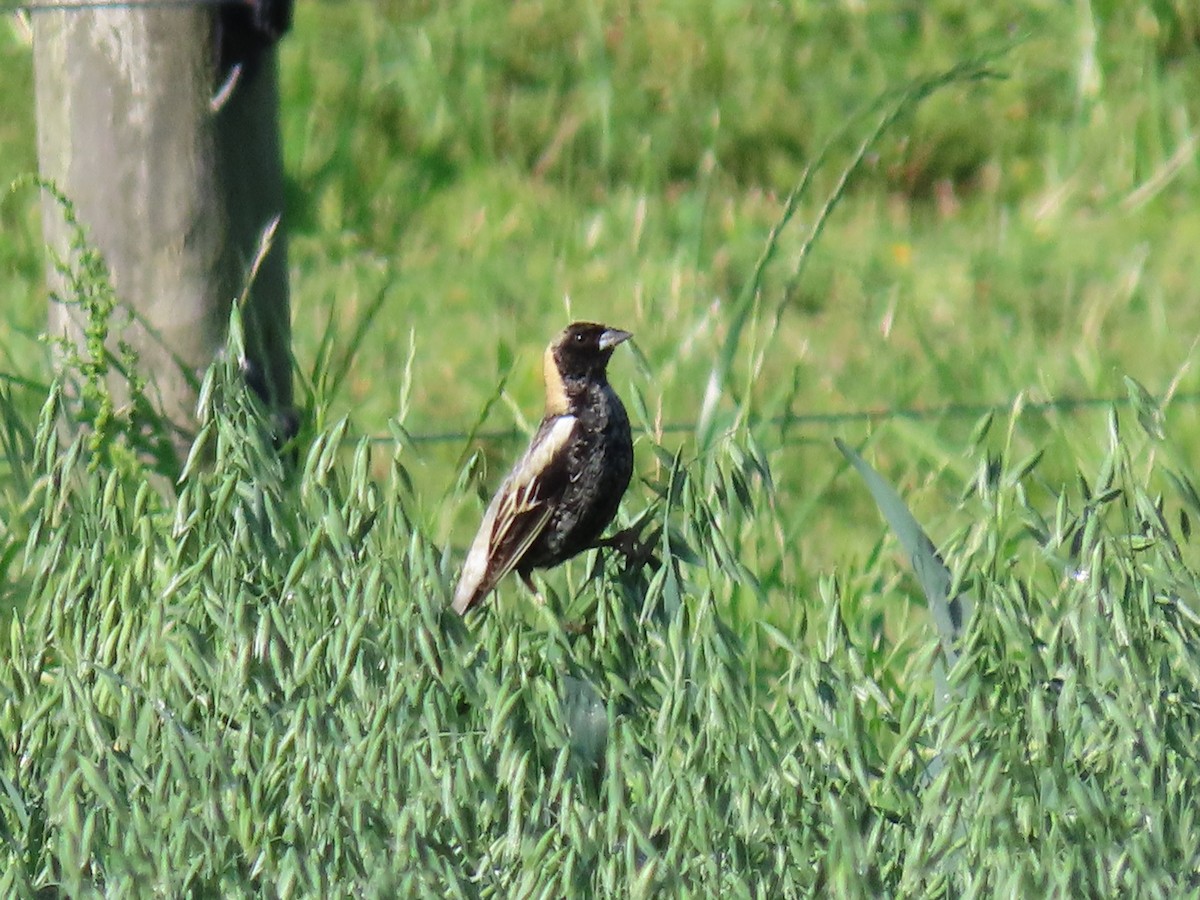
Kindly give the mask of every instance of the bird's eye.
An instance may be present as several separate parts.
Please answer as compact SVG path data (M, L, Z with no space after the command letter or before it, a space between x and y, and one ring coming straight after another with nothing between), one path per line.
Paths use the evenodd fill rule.
M574 338L576 343L581 344L585 342L585 335L582 333L575 333Z

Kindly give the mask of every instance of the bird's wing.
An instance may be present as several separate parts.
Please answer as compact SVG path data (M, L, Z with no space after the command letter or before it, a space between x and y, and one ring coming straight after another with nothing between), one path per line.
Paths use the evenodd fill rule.
M565 487L564 457L562 452L570 439L577 422L575 415L561 415L544 420L527 449L503 482L490 504L466 558L453 601L453 609L461 615L482 600L501 578L513 569L545 528L553 512L555 500Z

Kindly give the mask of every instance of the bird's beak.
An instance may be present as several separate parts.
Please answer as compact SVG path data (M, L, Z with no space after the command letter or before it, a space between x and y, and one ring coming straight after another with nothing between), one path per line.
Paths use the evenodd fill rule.
M632 333L617 329L610 329L604 331L601 335L599 341L599 350L604 351L609 350L632 337Z

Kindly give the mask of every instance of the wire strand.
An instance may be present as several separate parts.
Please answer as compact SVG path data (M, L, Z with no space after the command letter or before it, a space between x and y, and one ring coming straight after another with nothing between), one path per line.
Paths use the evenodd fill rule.
M927 421L937 419L962 419L1002 413L1014 408L1015 399L1000 403L954 403L931 407L896 407L871 410L854 410L824 413L795 413L749 420L751 428L774 427L785 429L821 425L837 425L855 423L875 423L891 420ZM1084 396L1025 402L1021 407L1022 412L1031 413L1059 412L1069 414L1081 411L1128 404L1128 396ZM425 445L465 441L471 435L467 430L407 434L410 443ZM477 432L474 437L477 442L490 443L518 440L528 436L524 431L513 428ZM664 434L684 433L695 430L697 422L677 422L666 424L655 430ZM1200 405L1200 391L1174 394L1170 401L1171 405ZM376 444L393 443L395 439L390 434L371 437L371 442Z

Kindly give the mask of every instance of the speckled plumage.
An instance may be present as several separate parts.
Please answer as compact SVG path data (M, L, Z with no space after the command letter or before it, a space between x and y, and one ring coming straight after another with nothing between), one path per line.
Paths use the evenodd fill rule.
M573 323L548 347L545 359L546 413L527 449L504 480L488 508L468 555L455 593L453 608L461 614L480 603L504 575L515 569L527 583L532 569L552 567L591 547L613 519L632 475L633 453L629 421L621 401L607 381L606 368L614 347L631 336L626 332L593 323Z

